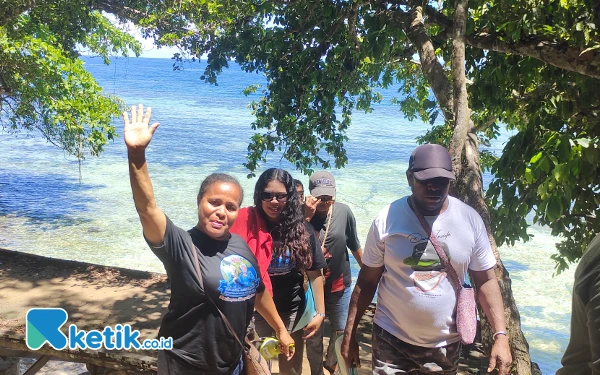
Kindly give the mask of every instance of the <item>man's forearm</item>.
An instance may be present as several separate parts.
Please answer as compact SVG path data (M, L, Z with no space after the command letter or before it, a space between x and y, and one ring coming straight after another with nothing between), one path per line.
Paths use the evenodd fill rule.
M347 321L344 334L353 336L356 332L359 323L366 310L372 301L374 297L377 288L377 284L368 283L360 278L360 275L351 296Z
M478 295L478 299L481 306L492 327L494 333L501 331L506 332L506 327L504 313L504 308L502 300L502 296L496 279L490 279L479 286Z

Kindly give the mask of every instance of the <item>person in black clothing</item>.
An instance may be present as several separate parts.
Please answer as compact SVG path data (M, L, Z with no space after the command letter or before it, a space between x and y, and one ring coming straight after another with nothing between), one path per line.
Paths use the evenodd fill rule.
M261 263L262 258L272 287L273 299L278 312L296 343L296 353L289 362L279 361L280 374L301 375L304 346L303 340L313 336L321 325L324 317L323 283L322 269L327 266L314 231L303 219L303 211L293 179L286 170L271 168L262 173L256 183L254 193L254 207L241 209L240 218L249 210L256 214L248 215L246 224L243 219L238 221L232 231L236 233L246 233L246 240L255 244L264 240L264 246L255 246L254 253ZM302 319L306 305L306 293L305 286L310 282L314 304L316 308L315 314L307 312L307 319ZM272 330L263 317L255 315L256 332L262 337L269 336ZM265 235L254 236L252 228L264 228Z
M152 110L148 107L144 116L143 105L131 108L131 122L126 111L124 115L124 136L128 152L130 179L135 206L141 221L144 236L152 250L163 263L171 282L171 297L167 314L163 317L158 336L173 339L173 350L159 352L158 373L184 375L198 374L239 375L243 374L242 348L219 314L217 307L230 323L236 335L242 342L255 308L274 329L280 339L280 349L290 359L292 355L291 348L295 344L278 315L271 297L264 289L256 260L246 244L239 236L230 234L229 229L236 219L243 196L243 191L237 179L225 174L213 174L203 181L197 198L198 210L198 224L188 231L179 228L157 207L145 157L145 150L159 124L149 125ZM202 275L195 270L196 258Z
M362 263L362 249L358 237L355 218L350 207L336 200L336 183L333 175L326 171L319 171L312 174L309 179L310 196L306 197L304 208L304 216L318 234L319 242L328 265L324 272L325 279L324 296L327 317L331 325L330 342L323 362L323 337L324 331L322 327L306 344L308 360L310 364L312 375L324 375L323 368L327 369L330 374L334 374L337 368L337 362L334 350L334 344L337 337L343 333L346 323L351 293L351 272L348 248L360 267Z
M570 341L561 361L562 367L555 374L560 375L600 375L600 234L597 234L591 242L582 256L575 272L575 280L573 285Z

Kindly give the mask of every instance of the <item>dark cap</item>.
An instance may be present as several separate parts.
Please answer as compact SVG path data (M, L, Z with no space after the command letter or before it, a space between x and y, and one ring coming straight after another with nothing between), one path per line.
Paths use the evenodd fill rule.
M328 172L324 171L320 171L312 174L309 178L309 186L310 194L315 197L324 196L335 196L336 190L335 180L332 174Z
M409 171L413 172L416 179L421 180L426 180L441 177L454 180L455 176L452 169L452 161L447 149L440 145L434 144L423 144L425 145L418 146L412 153L409 160Z

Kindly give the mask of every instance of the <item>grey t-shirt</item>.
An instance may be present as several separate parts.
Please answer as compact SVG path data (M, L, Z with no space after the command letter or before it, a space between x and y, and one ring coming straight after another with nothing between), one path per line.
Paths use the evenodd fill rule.
M361 246L357 233L356 226L356 220L350 208L346 205L336 201L333 206L329 231L323 245L323 251L327 265L325 272L325 277L326 281L325 288L326 291L335 292L340 291L351 284L351 272L349 259L348 248L352 251L357 251ZM322 217L315 213L310 222L317 233L320 241L322 244L326 231L328 217Z

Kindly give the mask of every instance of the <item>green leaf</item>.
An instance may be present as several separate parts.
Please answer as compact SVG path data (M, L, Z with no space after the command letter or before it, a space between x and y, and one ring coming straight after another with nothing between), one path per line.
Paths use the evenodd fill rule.
M530 163L532 164L536 164L542 157L543 155L544 154L540 151L530 159Z
M555 197L552 197L548 202L548 204L546 208L546 219L550 222L557 220L560 216L562 212L562 204L559 198Z
M543 157L540 162L539 167L544 173L548 173L550 171L550 167L549 158L545 157Z

